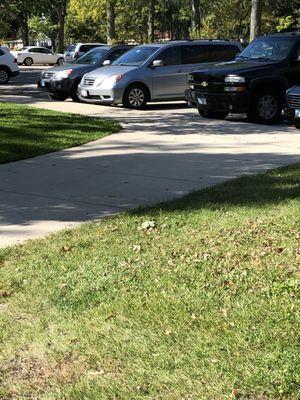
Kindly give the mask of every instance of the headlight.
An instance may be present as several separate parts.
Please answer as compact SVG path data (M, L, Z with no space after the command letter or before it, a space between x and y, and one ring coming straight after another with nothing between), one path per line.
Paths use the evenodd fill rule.
M225 77L225 82L228 83L245 83L245 78L241 76L233 75L229 75Z
M105 84L114 83L116 83L122 79L124 75L122 74L117 74L119 75L114 75L104 79L103 82L105 82Z
M54 76L54 80L62 80L68 78L72 73L72 69L67 70L61 71L55 74Z

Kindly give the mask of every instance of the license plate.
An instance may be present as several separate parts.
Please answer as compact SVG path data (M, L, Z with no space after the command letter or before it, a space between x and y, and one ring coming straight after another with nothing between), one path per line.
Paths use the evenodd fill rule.
M88 97L88 91L86 90L81 90L81 95L84 97Z
M295 112L295 118L300 119L300 109L296 109Z
M199 105L207 105L207 102L206 97L201 96L201 97L198 98L198 101Z
M41 87L45 87L46 83L44 80L41 80Z

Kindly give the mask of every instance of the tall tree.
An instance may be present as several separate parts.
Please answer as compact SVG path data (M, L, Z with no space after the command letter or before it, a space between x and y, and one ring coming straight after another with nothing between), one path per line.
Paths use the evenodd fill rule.
M59 0L57 11L58 11L59 28L58 37L58 49L60 53L64 53L65 39L65 24L67 12L67 8L68 0Z
M108 44L112 44L116 38L115 19L115 1L113 0L107 0L107 42Z
M252 0L251 7L251 11L250 32L250 41L251 41L256 38L255 37L261 33L261 27L262 7L262 0Z
M197 34L200 34L200 25L201 21L200 20L200 0L191 0L192 6L192 16L191 27L193 32Z
M155 16L155 7L154 0L149 0L148 17L148 42L150 43L154 42L155 37L154 34Z

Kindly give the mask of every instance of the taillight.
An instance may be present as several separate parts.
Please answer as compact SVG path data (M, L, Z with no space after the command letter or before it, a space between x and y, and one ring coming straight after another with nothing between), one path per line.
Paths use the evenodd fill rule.
M79 55L78 52L75 52L74 54L74 58L77 59Z

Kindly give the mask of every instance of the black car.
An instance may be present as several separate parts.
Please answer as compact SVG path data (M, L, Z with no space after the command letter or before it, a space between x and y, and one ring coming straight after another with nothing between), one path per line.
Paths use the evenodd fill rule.
M42 72L37 84L39 89L48 93L51 98L55 100L61 100L63 101L70 97L75 101L79 101L77 93L78 84L79 84L84 74L96 69L112 63L127 51L133 47L129 45L116 45L114 46L102 46L93 49L79 58L73 63L66 64L63 66L57 67L53 67Z
M296 32L288 32L269 35L259 37L249 44L243 52L237 56L234 61L215 64L207 68L191 73L189 77L189 88L186 93L187 101L198 109L201 116L209 118L224 118L230 113L247 113L249 119L255 122L269 124L275 123L280 119L285 100L285 93L288 88L300 82L300 34Z
M288 90L286 94L287 96L287 105L289 109L294 111L295 124L296 128L300 129L300 86L294 86Z

